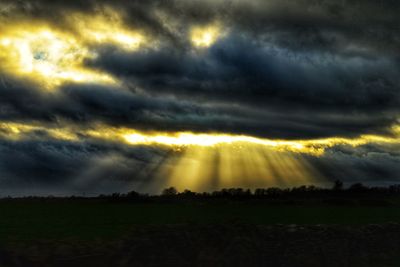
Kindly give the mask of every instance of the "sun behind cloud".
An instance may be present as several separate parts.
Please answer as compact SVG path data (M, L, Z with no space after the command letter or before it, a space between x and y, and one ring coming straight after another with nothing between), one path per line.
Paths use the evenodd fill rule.
M41 83L47 88L53 88L61 84L66 81L79 82L90 82L113 83L114 79L109 75L85 68L83 64L84 59L95 56L73 36L50 28L45 26L31 26L21 25L7 31L0 39L0 58L6 71L14 75L30 78Z
M213 44L220 38L222 33L221 26L218 24L210 24L212 25L202 26L195 26L191 29L190 34L190 38L193 45L200 48L205 48L209 47Z
M132 51L137 50L144 40L144 36L125 27L118 13L110 11L112 15L102 15L90 16L86 14L72 14L65 18L73 32L65 29L60 29L44 24L32 22L13 25L5 25L0 28L0 59L2 63L1 68L9 74L20 77L25 77L40 83L44 88L52 89L66 82L113 84L117 83L116 79L107 73L92 69L85 65L85 61L97 57L95 46L110 44L125 50Z

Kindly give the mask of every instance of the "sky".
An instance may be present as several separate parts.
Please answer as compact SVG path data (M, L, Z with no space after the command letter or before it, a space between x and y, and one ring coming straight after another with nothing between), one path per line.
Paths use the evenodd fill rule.
M112 0L69 1L53 0L0 0L0 195L58 195L81 194L93 195L104 193L135 191L154 194L169 186L201 192L230 188L290 187L304 185L330 186L337 179L349 184L360 182L368 185L381 186L400 182L400 16L400 3L396 0L295 0L151 0Z

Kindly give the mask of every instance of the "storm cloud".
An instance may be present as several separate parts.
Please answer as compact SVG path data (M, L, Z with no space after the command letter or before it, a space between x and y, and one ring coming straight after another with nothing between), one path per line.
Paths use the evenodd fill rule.
M396 1L349 1L315 0L281 1L274 0L190 1L177 0L163 1L48 1L44 0L18 1L4 0L0 5L0 32L13 27L19 23L33 21L75 36L80 31L72 26L69 14L84 14L89 17L105 15L108 20L107 10L112 10L121 16L124 28L139 31L147 38L138 49L130 50L111 42L90 43L87 48L97 56L83 58L84 69L107 75L118 82L113 84L91 81L65 81L53 90L46 90L41 82L11 73L6 67L0 66L0 120L2 124L13 123L44 125L72 125L76 129L89 129L95 125L130 128L143 131L213 133L251 136L276 140L305 140L327 138L357 138L366 134L397 139L392 127L398 127L400 116L400 3ZM74 191L92 187L101 192L106 187L118 190L129 187L138 188L136 181L149 182L155 178L150 174L138 174L154 165L169 153L168 149L156 147L137 147L83 138L82 142L53 140L28 136L23 140L11 141L3 136L0 145L0 171L3 188L29 187L31 181L40 188L51 187ZM355 147L335 145L327 148L323 155L307 155L306 159L329 181L336 179L382 184L399 181L399 155L393 147L374 143ZM215 25L219 35L206 47L196 47L191 39L191 28ZM86 179L102 180L97 185L81 182ZM92 170L98 164L99 170ZM116 179L107 180L110 175Z

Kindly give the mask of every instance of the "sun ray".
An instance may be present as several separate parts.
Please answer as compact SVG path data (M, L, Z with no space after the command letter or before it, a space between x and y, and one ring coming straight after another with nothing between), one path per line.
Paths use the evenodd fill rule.
M172 133L162 132L143 132L131 129L111 127L104 125L93 125L87 128L78 128L67 124L62 127L52 127L30 124L2 122L0 126L0 138L12 140L49 139L62 140L69 142L86 142L91 139L97 142L113 142L119 145L158 148L162 151L169 151L164 158L152 163L152 167L142 173L136 173L143 179L151 179L150 182L143 183L143 186L154 192L156 188L174 186L181 190L188 189L196 191L207 191L225 187L247 187L251 188L277 186L283 187L316 184L321 184L326 178L308 161L307 157L320 157L324 150L336 145L360 146L372 142L383 145L400 145L400 139L396 136L361 136L357 138L334 138L311 140L275 140L241 135L179 132ZM109 166L106 160L105 166Z

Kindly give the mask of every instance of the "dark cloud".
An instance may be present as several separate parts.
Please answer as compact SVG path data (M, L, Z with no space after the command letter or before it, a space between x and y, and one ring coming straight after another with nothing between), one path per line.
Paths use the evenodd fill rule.
M158 187L152 188L152 182L157 178L155 174L158 162L167 156L169 152L158 148L131 146L125 146L110 142L91 140L85 142L77 143L53 140L29 140L23 141L0 141L0 189L0 195L3 196L8 193L16 195L37 194L79 194L86 193L92 195L114 192L123 192L135 189L143 191L158 191Z
M220 100L207 102L203 100L196 101L192 99L186 100L184 96L179 100L175 97L166 97L146 95L141 92L130 91L119 88L102 87L97 85L71 85L61 88L59 92L54 94L43 93L33 88L11 87L0 89L2 108L0 114L1 119L5 121L58 123L60 121L69 121L85 127L97 123L101 123L115 126L149 130L164 130L168 131L189 130L200 132L213 132L218 131L254 135L277 138L304 138L341 135L346 136L355 136L361 133L380 133L385 134L387 128L394 120L379 113L373 114L358 112L347 114L340 112L321 111L315 114L313 110L294 113L285 113L284 109L259 106L252 107L249 103L245 104L239 102L234 104ZM289 104L286 111L290 110Z
M60 29L74 31L62 17L72 12L91 14L104 12L104 6L111 7L124 15L124 22L128 28L141 29L158 43L130 53L110 44L94 46L99 57L85 61L86 67L110 73L121 81L121 87L95 84L65 84L51 92L45 90L38 84L8 75L0 67L0 121L6 122L41 123L54 126L61 122L84 128L99 122L106 125L148 130L236 133L282 139L305 139L327 137L354 137L364 134L390 135L390 128L399 122L400 108L400 16L400 2L396 1L276 0L188 1L180 0L138 1L106 0L79 1L43 0L19 1L3 0L0 4L0 23L7 26L22 21L36 20L54 25ZM89 139L80 144L51 140L45 141L30 137L25 141L0 141L0 170L3 186L33 185L63 187L69 184L71 191L108 187L116 190L151 175L134 176L161 161L167 152L154 148L126 148L110 143L104 145ZM355 148L334 146L320 158L312 157L308 159L327 177L346 181L395 182L399 179L399 155L389 146L364 146ZM190 26L219 22L225 32L210 48L197 50L192 47L188 34ZM107 177L117 177L111 183Z
M361 146L356 148L347 146L336 146L327 150L323 157L311 159L313 166L317 167L325 177L329 177L333 181L337 179L344 181L347 184L357 183L361 182L362 183L377 186L381 185L398 184L400 177L400 162L399 145L384 146L380 145L368 144L370 145Z

